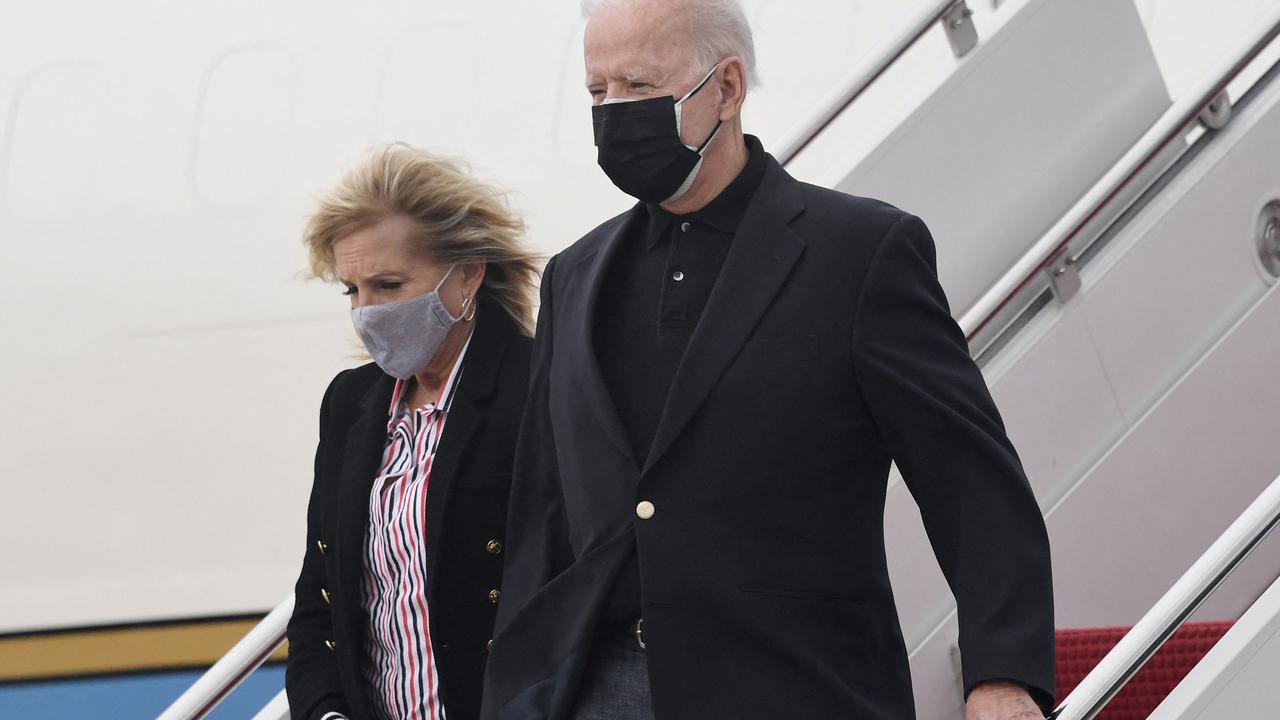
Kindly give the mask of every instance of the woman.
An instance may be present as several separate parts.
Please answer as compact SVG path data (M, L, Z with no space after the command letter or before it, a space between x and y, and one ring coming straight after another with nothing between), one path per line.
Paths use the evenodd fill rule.
M305 233L314 274L345 286L355 329L375 362L336 375L323 399L305 551L288 632L289 648L286 687L293 718L308 720L391 718L466 720L478 716L483 672L499 594L507 500L516 434L527 387L531 306L536 278L535 258L520 245L521 223L492 189L470 178L458 164L406 146L394 145L378 152L348 174L321 202Z

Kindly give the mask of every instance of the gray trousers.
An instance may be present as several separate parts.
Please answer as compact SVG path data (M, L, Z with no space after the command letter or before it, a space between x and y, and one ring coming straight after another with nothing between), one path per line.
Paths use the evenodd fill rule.
M594 649L586 670L574 709L570 716L570 720L654 720L654 716L645 654L633 640L623 637L605 639Z

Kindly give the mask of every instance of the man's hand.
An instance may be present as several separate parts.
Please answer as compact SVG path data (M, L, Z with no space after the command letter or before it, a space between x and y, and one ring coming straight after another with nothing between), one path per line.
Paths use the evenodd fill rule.
M1044 717L1028 692L1020 685L1007 681L989 681L978 684L970 693L966 703L965 720L1043 720Z

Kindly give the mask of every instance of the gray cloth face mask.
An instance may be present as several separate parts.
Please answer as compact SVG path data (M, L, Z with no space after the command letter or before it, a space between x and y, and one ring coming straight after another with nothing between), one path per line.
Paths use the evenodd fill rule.
M384 372L399 379L408 379L424 368L434 356L450 330L461 318L452 316L446 308L439 294L439 289L455 268L451 267L434 290L425 294L403 301L352 308L351 315L355 329L372 358Z

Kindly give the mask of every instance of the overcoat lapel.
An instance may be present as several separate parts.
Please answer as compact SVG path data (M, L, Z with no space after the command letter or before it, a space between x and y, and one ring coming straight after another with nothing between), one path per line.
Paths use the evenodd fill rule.
M513 322L497 306L485 305L464 358L461 377L446 420L438 451L432 465L426 501L426 564L429 588L428 596L433 598L438 576L436 569L451 495L461 480L460 476L473 437L483 423L486 405L493 391L507 346L517 331Z
M803 209L799 184L770 156L765 174L743 217L721 272L672 382L666 404L644 467L645 473L661 458L688 423L711 389L748 339L803 251L805 242L787 226Z
M432 464L426 496L426 565L428 588L428 598L435 597L439 574L437 570L443 532L448 521L446 509L454 489L461 480L457 476L463 462L468 453L466 447L482 423L482 412L473 399L462 397L461 386L449 412L438 452ZM465 367L461 382L466 383L471 367Z
M643 204L636 204L604 241L595 255L584 260L590 266L585 269L587 281L585 302L576 304L577 316L570 325L576 329L572 357L576 358L577 374L582 383L582 388L605 433L634 468L638 469L639 465L613 399L604 381L594 343L594 323L601 290L609 263L635 223L640 222L646 211ZM573 392L579 388L564 389Z
M358 600L362 584L364 539L367 531L369 514L369 497L376 472L380 467L387 434L390 402L395 383L393 378L383 375L371 386L358 403L358 418L349 430L339 482L336 505L337 526L336 535L338 581L353 601L346 614L352 623L352 631L358 633L363 627L363 612Z

